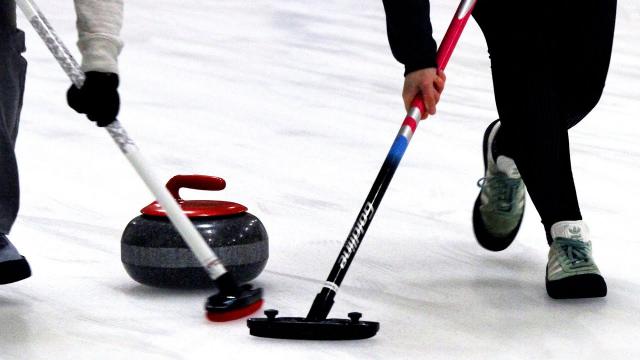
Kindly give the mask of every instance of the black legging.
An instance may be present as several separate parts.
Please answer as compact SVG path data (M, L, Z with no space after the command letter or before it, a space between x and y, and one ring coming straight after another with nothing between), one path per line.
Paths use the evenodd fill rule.
M496 102L501 123L496 145L499 153L514 158L533 202L547 231L556 221L581 219L571 168L568 134L567 130L583 119L596 105L602 93L609 66L616 15L616 0L572 0L521 1L479 0L473 14L485 35L490 55Z

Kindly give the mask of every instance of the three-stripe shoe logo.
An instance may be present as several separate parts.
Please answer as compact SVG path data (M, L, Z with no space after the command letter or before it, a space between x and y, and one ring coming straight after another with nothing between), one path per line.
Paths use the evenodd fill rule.
M563 269L558 259L559 258L559 254L557 252L553 252L553 253L550 257L548 265L548 278L552 278L555 275L563 271Z

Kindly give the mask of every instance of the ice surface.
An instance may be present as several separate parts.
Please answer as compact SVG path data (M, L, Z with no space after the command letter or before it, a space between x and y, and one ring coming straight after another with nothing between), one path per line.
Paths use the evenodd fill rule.
M603 300L553 301L543 289L547 247L535 209L529 205L521 233L512 247L501 253L487 253L474 242L470 210L477 194L476 180L482 176L481 139L485 127L496 117L486 46L476 24L471 21L448 68L448 89L436 117L421 124L338 296L332 315L343 317L350 311L362 311L365 319L381 321L380 333L369 341L320 343L269 340L250 337L244 321L214 325L206 321L202 309L208 291L185 292L160 290L139 285L128 277L120 264L119 239L125 225L152 197L105 133L68 109L63 98L69 82L24 20L30 66L18 148L22 185L22 211L10 237L31 262L34 274L28 281L0 287L0 359L175 359L322 358L441 359L632 359L640 356L640 274L637 269L640 239L635 229L640 192L640 128L638 117L640 109L640 30L636 0L620 1L617 35L607 88L598 108L571 133L574 169L584 217L592 231L596 259L608 281L609 295ZM164 180L178 173L202 173L224 177L230 186L221 193L186 192L187 197L230 199L244 204L265 223L271 238L271 257L266 272L254 283L265 288L267 307L277 307L282 315L304 316L333 263L403 118L400 92L403 71L388 50L382 5L380 1L249 1L139 0L127 2L122 58L122 121ZM42 1L40 5L69 47L76 39L72 1ZM441 37L457 4L453 1L432 1L436 37Z

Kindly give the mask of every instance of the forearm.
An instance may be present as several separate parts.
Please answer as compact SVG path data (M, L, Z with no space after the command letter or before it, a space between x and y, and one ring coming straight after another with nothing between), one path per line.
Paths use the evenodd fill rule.
M430 19L430 5L428 0L383 0L383 4L386 12L387 28L388 37L392 52L395 58L401 63L405 65L405 75L416 70L427 68L436 67L436 56L437 46L432 36L432 29Z
M122 26L123 12L123 0L75 0L75 5L77 16L77 26L79 39L78 46L82 55L82 70L86 72L91 71L118 73L118 64L117 59L123 45L120 35L120 31Z

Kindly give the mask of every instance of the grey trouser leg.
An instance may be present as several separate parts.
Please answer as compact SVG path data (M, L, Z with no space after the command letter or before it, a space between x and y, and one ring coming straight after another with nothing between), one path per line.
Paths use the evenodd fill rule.
M6 29L6 31L0 31L0 234L8 234L16 218L19 206L19 194L18 171L14 149L18 130L20 112L22 107L27 62L20 54L25 51L24 36L23 31ZM4 22L3 15L0 13L0 22Z

